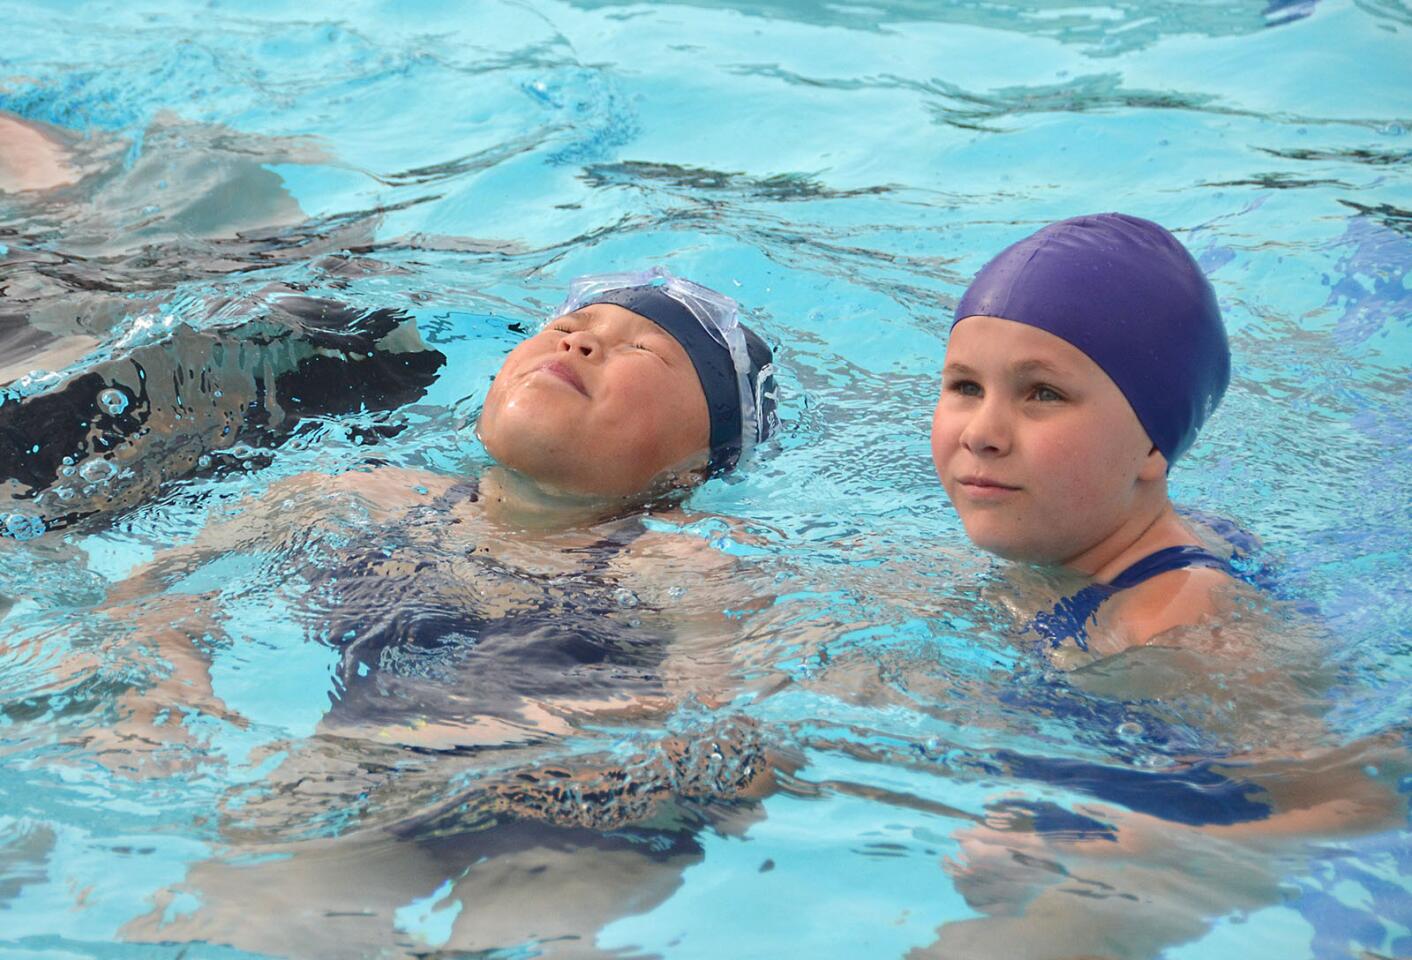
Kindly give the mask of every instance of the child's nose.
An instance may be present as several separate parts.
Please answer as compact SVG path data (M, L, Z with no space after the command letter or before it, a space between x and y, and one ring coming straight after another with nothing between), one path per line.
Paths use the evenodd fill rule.
M960 436L961 445L975 455L997 456L1008 452L1011 440L1008 420L1004 406L999 400L988 398L973 411Z
M602 352L602 343L595 334L586 330L579 330L567 333L562 337L559 348L563 351L577 353L586 358L594 358Z

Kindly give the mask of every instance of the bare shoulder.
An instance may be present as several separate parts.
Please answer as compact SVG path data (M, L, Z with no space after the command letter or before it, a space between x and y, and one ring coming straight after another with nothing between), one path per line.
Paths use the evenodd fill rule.
M768 602L775 585L760 578L758 566L744 561L736 554L737 548L749 550L755 536L738 523L725 518L679 515L672 517L661 515L671 525L661 529L649 529L635 538L629 547L613 562L614 570L624 583L651 596L671 596L675 620L718 619L724 609L741 610L756 608Z
M629 562L640 568L667 572L678 575L726 573L740 568L737 552L751 552L768 544L760 532L738 518L709 514L688 513L679 509L653 513L652 518L662 523L648 529L634 539L628 552Z
M204 547L237 548L296 529L309 529L353 518L375 524L394 521L416 506L432 501L456 483L452 477L397 467L383 466L334 474L307 472L282 478L257 495L241 500L204 530L198 541Z
M705 538L685 533L649 531L635 539L627 555L631 564L641 569L684 574L726 569L734 567L733 558L720 550Z
M1230 598L1238 591L1240 582L1221 569L1192 567L1163 573L1120 593L1106 606L1100 617L1100 626L1114 638L1119 648L1148 644L1169 631L1197 625L1223 615L1230 609Z
M0 112L0 192L14 192L46 189L71 184L78 180L79 174L71 164L68 152L57 138L48 134L37 126Z
M423 502L429 496L434 498L448 491L457 481L455 477L402 467L383 465L331 475L317 474L304 474L289 479L308 490L359 497L375 507L394 510Z

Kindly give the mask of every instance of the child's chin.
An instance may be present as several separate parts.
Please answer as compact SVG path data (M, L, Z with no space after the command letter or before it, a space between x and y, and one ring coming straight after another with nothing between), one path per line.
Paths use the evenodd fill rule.
M967 536L977 548L1009 561L1033 563L1046 563L1050 562L1043 550L1037 549L1036 545L1012 533L990 529L973 529L967 526Z

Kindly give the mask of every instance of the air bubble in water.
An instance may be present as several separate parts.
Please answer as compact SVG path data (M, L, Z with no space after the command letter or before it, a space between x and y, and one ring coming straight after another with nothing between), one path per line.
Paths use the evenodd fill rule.
M211 464L212 461L210 456L206 454L202 454L197 461L198 468L204 469L208 468Z
M115 467L110 461L100 459L86 461L79 469L79 474L86 482L95 483L107 480L117 472Z
M247 460L254 456L255 451L250 445L241 443L233 446L229 449L230 455L239 460Z
M126 410L129 404L128 398L123 391L113 388L108 388L101 391L98 395L98 405L111 416L118 416Z
M1145 732L1142 725L1133 721L1128 721L1117 725L1116 732L1120 738L1131 741L1140 738Z
M10 514L4 517L3 532L5 536L21 541L33 539L45 533L44 523L40 519L19 514Z
M638 606L639 602L638 596L630 590L623 588L619 588L614 594L614 599L618 606L625 608L634 608Z
M683 586L677 585L668 589L668 596L674 600L678 600L684 597L687 592L687 588Z

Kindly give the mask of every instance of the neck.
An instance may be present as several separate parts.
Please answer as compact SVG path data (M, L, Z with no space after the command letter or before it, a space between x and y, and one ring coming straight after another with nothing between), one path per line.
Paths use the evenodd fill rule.
M1172 505L1164 495L1159 503L1152 509L1135 514L1111 534L1098 543L1064 562L1062 566L1100 582L1108 582L1132 564L1156 551L1173 546L1200 545L1198 541L1176 514Z
M544 484L526 475L499 465L491 465L480 478L480 491L485 515L495 522L520 529L547 532L591 525L615 514L622 512L632 504L625 499L585 495L561 490Z

